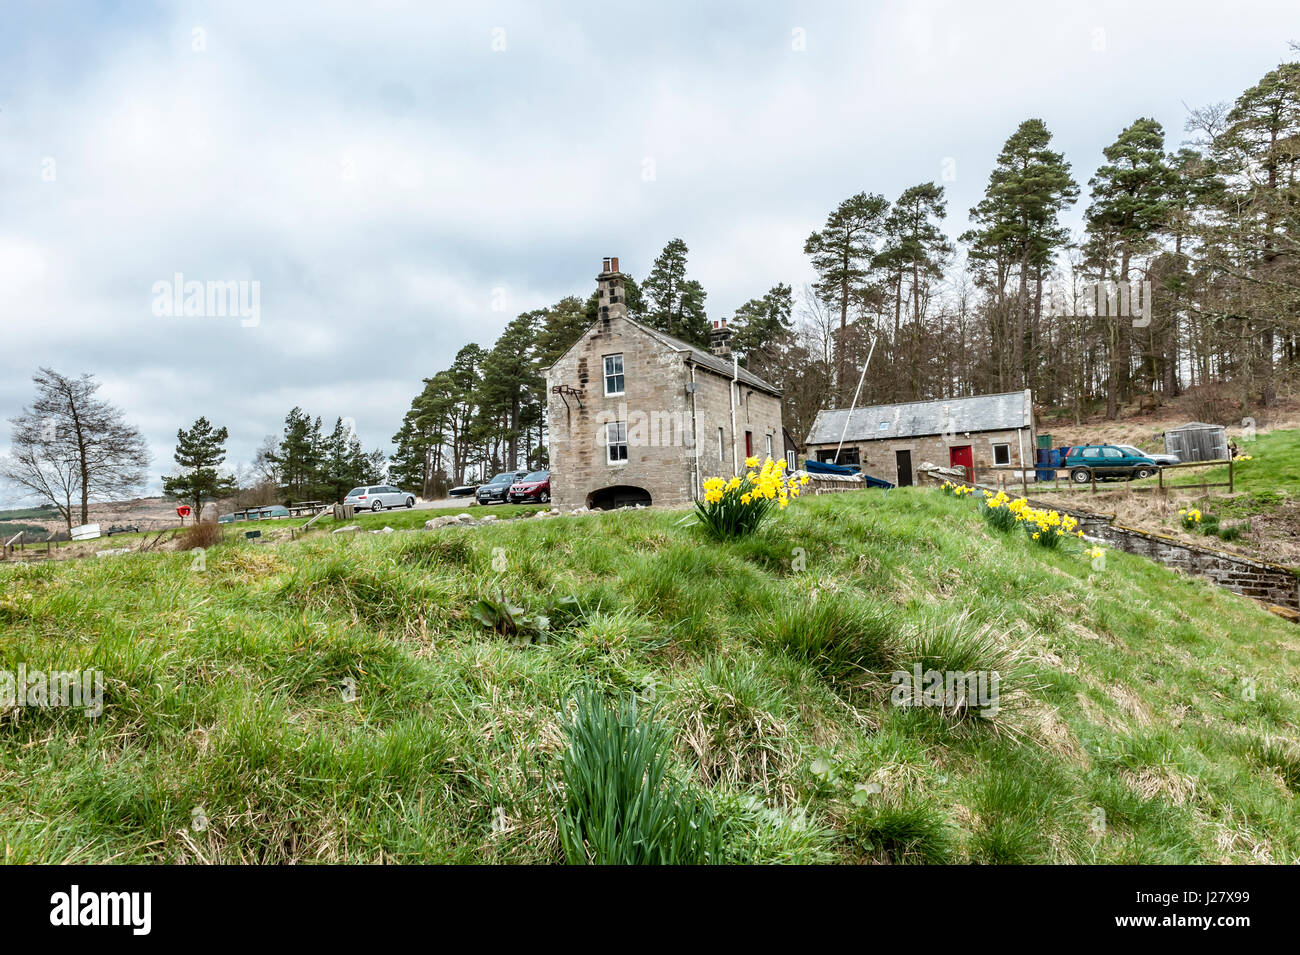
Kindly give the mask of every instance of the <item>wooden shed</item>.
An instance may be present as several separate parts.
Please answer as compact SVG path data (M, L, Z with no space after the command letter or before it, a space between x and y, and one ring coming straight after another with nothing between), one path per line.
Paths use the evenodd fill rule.
M1166 431L1164 435L1166 451L1177 455L1182 462L1229 459L1229 452L1225 426L1196 422L1190 422L1178 428Z

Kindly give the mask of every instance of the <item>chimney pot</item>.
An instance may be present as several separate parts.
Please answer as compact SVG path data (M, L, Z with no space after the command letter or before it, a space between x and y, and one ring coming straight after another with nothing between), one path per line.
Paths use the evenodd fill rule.
M618 257L611 257L611 269L614 273L619 271L619 261Z
M603 271L607 273L610 271L610 266L611 262L610 257L603 257Z

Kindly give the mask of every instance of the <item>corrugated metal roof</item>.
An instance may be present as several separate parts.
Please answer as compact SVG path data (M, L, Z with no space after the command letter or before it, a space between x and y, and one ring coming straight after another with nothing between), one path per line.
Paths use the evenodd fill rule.
M873 406L855 409L830 409L819 412L807 438L806 444L837 444L841 439L852 442L923 436L954 432L1009 430L1032 426L1032 407L1030 394L1028 390L1007 393Z
M732 377L733 367L731 360L719 357L709 351L629 318L624 319L676 351L688 353L692 361L729 378ZM773 385L748 371L740 366L737 370L737 380L780 397L781 391Z

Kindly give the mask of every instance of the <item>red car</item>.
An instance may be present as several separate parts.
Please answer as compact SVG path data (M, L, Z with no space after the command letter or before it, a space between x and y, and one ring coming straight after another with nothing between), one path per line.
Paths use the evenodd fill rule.
M550 470L541 470L532 472L513 484L508 491L507 500L512 503L520 503L531 502L546 503L550 501Z

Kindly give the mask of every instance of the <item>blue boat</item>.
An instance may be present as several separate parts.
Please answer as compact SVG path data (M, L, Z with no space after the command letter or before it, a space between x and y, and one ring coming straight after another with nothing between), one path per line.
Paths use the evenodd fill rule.
M809 459L804 461L804 470L811 474L821 474L847 476L858 476L863 480L867 487L890 489L895 486L891 483L864 473L859 468L834 464L829 462L819 462Z

